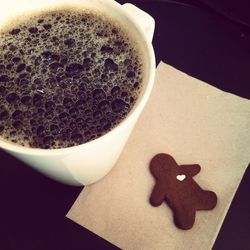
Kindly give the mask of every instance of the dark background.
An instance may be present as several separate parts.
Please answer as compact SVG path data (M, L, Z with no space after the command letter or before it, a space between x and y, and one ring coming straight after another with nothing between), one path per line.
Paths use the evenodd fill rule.
M153 43L158 63L161 60L197 78L205 81L219 88L246 98L250 98L249 84L250 80L250 24L250 9L247 1L240 0L236 1L222 0L179 1L183 3L160 0L138 1L127 1L135 4L152 15L156 22L156 29ZM72 187L57 183L39 174L24 164L0 150L0 250L33 250L48 249L59 250L70 249L74 250L81 249L117 249L116 247L67 219L65 215L82 189L78 187ZM249 167L233 200L233 201L214 246L214 250L229 249L250 249L250 201L249 197L250 183L250 172ZM126 1L118 1L122 4Z

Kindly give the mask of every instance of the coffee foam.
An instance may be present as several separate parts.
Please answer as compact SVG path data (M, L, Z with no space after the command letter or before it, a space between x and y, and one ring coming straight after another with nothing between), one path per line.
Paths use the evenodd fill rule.
M91 10L82 11L70 8L43 13L38 15L27 17L10 29L6 29L1 33L0 44L0 135L4 138L15 143L25 146L44 148L62 148L76 145L90 141L106 133L124 119L133 106L139 95L142 83L142 62L136 46L122 28L113 22L107 17Z

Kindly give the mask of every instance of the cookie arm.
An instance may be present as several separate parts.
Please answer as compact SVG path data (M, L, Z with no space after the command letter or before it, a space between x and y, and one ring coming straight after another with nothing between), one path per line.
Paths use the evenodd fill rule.
M189 176L194 176L199 173L201 169L200 165L196 164L191 164L189 165L180 165L181 171L181 173L186 175Z
M150 197L150 201L151 205L156 206L157 206L161 205L164 200L165 196L165 191L159 183L156 183L153 190L151 195Z

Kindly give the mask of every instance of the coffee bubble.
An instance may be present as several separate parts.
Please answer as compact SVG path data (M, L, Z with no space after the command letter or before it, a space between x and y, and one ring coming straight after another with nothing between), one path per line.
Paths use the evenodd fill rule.
M125 110L125 108L128 108L128 104L127 104L121 99L115 99L112 103L111 105L112 107L113 112L117 113L121 112Z
M0 132L1 134L4 130L4 126L2 125L0 125Z
M0 75L0 82L8 82L10 80L8 76L6 75Z
M18 102L19 100L19 96L15 93L11 93L7 95L6 99L8 103L13 104Z
M19 110L17 110L13 112L12 117L14 120L22 120L23 118L23 112Z
M5 110L1 112L0 115L0 120L3 120L1 121L6 120L7 120L9 116L9 115L8 111Z
M35 27L31 27L27 30L31 33L34 34L38 32L38 29Z
M0 96L4 96L6 92L6 88L4 86L0 86Z
M21 99L22 105L23 103L26 107L26 105L31 105L32 103L32 98L29 96L23 96Z

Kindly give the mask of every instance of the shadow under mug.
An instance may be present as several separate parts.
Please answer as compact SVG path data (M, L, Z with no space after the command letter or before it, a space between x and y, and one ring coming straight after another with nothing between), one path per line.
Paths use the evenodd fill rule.
M0 14L0 29L13 18L15 18L19 15L27 14L39 10L50 10L55 9L63 5L75 6L80 9L90 8L98 10L111 18L121 25L135 41L138 45L141 55L143 67L143 81L141 93L133 108L126 117L126 118L110 131L102 136L87 143L72 147L59 149L41 149L19 146L10 142L0 138L0 148L29 165L40 172L60 182L71 185L87 185L96 182L107 174L115 164L119 157L132 130L150 95L153 86L155 74L155 57L152 45L152 40L155 26L154 19L149 15L132 4L127 4L121 5L113 0L59 0L55 1L51 0L9 0L11 1L0 0L1 7Z

